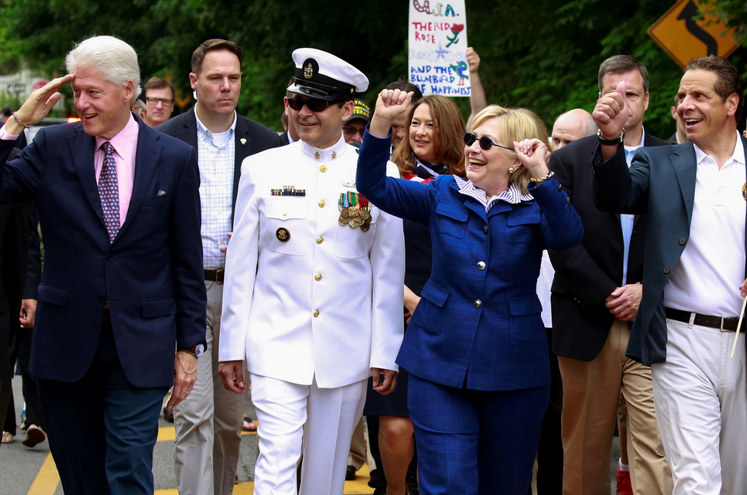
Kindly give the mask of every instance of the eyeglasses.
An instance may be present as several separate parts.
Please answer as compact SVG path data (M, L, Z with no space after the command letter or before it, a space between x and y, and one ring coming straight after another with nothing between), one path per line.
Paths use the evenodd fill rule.
M289 107L295 111L300 111L305 104L309 111L317 113L322 112L327 109L331 105L337 103L336 101L328 101L317 99L309 99L289 98L287 99Z
M173 103L173 99L162 98L152 97L146 97L146 103L155 106L160 102L162 105L167 106L171 105Z
M481 149L485 151L490 150L494 146L495 146L513 151L514 148L495 143L489 138L485 136L478 138L475 134L471 133L466 133L464 136L464 142L466 146L470 146L477 141L479 141L479 145Z

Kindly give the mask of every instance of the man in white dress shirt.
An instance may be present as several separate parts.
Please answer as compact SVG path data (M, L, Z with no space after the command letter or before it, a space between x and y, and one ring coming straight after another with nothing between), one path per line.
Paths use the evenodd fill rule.
M657 421L674 480L674 495L743 495L747 486L747 397L744 331L739 334L735 356L731 357L743 297L747 296L745 226L747 211L747 189L745 163L746 140L736 130L742 107L743 84L738 71L727 59L711 56L691 60L681 80L678 92L678 114L685 126L688 144L638 149L629 171L620 145L628 112L625 82L600 98L592 115L600 129L600 147L593 159L599 207L631 213L649 213L644 264L642 301L631 332L627 355L652 366Z
M221 376L227 388L241 394L246 386L241 363L246 358L259 420L259 455L255 472L255 495L296 494L296 464L304 448L300 494L305 495L342 495L350 438L364 408L366 381L373 372L375 389L384 395L394 389L398 367L394 362L403 336L403 315L404 243L401 220L378 210L355 190L357 152L343 140L342 123L352 115L354 93L367 90L368 80L358 69L333 55L306 47L293 52L296 71L293 83L288 87L291 118L297 125L301 141L259 154L243 165L235 216L234 233L228 250L219 359ZM396 167L391 163L390 174L397 176Z

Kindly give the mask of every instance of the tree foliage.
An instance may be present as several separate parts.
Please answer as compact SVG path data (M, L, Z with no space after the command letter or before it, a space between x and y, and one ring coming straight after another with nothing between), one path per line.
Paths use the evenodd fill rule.
M143 77L169 74L184 94L189 94L188 76L191 52L203 40L219 36L239 42L245 52L243 85L239 111L279 130L283 91L294 70L290 55L296 47L311 46L329 51L358 66L372 81L366 96L371 101L383 85L407 74L407 29L408 1L364 0L355 3L332 0L311 3L299 0L272 2L213 0L140 0L106 3L83 0L0 0L0 67L21 57L27 65L51 74L64 72L64 56L77 41L96 34L113 34L130 43L139 54ZM489 101L511 106L526 106L537 112L549 125L563 111L577 107L592 109L597 97L596 73L600 62L612 54L629 53L645 63L651 73L651 100L646 122L648 130L665 138L674 130L668 110L682 71L648 36L646 30L671 6L656 0L634 0L614 3L601 0L524 0L520 2L501 0L466 0L469 41L482 57L480 72ZM742 0L711 0L730 24L747 21L747 4ZM736 66L744 67L745 52L742 48L731 57ZM467 99L457 100L466 115L469 107Z

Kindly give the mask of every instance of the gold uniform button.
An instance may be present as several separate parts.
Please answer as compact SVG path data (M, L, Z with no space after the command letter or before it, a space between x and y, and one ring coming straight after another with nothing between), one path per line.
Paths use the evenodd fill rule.
M318 274L315 275L314 278L316 281L320 281L322 279L322 275L318 273Z
M313 315L315 318L319 316L320 312L317 308L315 311L314 309Z
M318 244L322 244L324 240L322 236L320 236L316 238L316 243Z
M319 170L323 173L327 171L327 169L326 165L321 165L319 168Z
M318 205L320 208L324 208L326 206L326 202L324 200L320 200L322 201L319 201Z

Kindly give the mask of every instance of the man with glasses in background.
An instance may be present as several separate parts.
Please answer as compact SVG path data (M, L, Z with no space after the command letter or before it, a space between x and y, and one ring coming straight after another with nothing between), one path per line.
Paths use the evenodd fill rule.
M147 82L144 87L146 107L145 111L142 115L143 120L149 127L155 127L169 120L173 111L174 105L175 93L173 85L168 81L159 77L151 77Z

